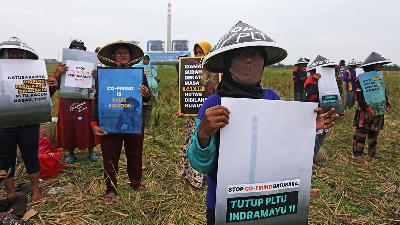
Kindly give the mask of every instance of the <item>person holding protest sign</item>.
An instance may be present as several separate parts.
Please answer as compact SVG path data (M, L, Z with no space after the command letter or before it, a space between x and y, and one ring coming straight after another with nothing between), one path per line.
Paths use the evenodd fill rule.
M150 56L146 54L143 59L141 63L137 64L136 67L143 67L144 69L144 73L147 79L148 84L151 91L152 95L151 99L147 102L143 103L143 113L145 128L145 130L149 130L150 128L149 126L151 114L153 107L153 106L156 102L156 99L158 95L158 84L160 81L160 79L158 75L157 70L155 66L151 65L150 60Z
M281 61L287 56L287 52L283 48L277 47L276 43L264 33L253 27L240 21L223 37L204 60L203 64L206 69L212 72L223 72L223 77L215 94L209 96L200 109L196 122L196 128L191 143L187 152L188 159L193 168L202 173L207 174L207 181L208 187L206 200L207 208L207 224L215 224L215 218L216 190L217 182L217 176L220 129L225 127L229 122L229 109L221 105L221 97L246 98L255 99L280 100L279 96L272 89L264 89L261 85L261 80L263 73L264 67ZM316 127L320 129L332 127L338 115L332 110L324 114L321 108L314 110L317 112Z
M358 105L354 119L354 124L355 130L353 138L353 158L356 163L363 163L364 161L362 157L366 138L368 141L368 155L372 158L376 158L377 146L377 139L381 130L384 128L384 114L390 110L391 106L389 102L385 87L383 74L381 72L385 64L391 63L392 62L376 52L372 52L366 59L361 66L364 69L365 73L359 75L355 80L355 84L354 88Z
M188 57L189 56L185 54L181 54L177 59L178 61L175 65L176 73L177 71L177 83L179 87L179 62L180 58L184 57ZM176 113L176 116L179 116L177 117L181 116L179 113L180 112ZM178 90L179 92L179 89Z
M190 165L187 159L186 154L188 148L195 128L196 122L196 116L191 116L186 118L186 123L185 134L184 138L185 138L184 146L182 150L181 161L181 177L189 183L193 187L197 188L201 188L203 184L204 175L193 169ZM202 57L207 56L210 51L212 47L210 43L205 41L203 42L199 42L195 44L193 50L195 57Z
M100 136L104 170L104 177L106 185L106 189L104 197L104 204L112 204L115 200L117 192L116 191L117 183L118 165L122 147L123 143L127 160L127 170L131 188L137 191L141 191L145 190L144 186L141 184L142 174L142 156L144 135L143 132L140 134L108 134L99 127L98 119L99 115L97 106L94 110L91 124L94 135ZM141 48L130 42L124 41L119 41L108 44L98 51L98 58L104 65L115 68L128 68L142 59L143 55L143 51ZM143 73L142 83L139 88L144 102L150 101L151 96L151 92L148 86L147 80ZM96 95L96 102L97 100L97 93Z
M343 76L346 69L345 62L345 60L340 60L339 64L340 65L336 66L335 71L336 79L338 88L341 96L343 95Z
M318 80L321 78L321 74L317 73L316 73L315 69L310 71L310 75L307 79L304 85L305 89L306 101L313 102L319 102ZM316 165L322 166L325 160L318 154L321 147L325 138L327 133L324 131L319 132L321 133L316 134L314 149L314 153L313 162Z
M333 62L331 62L326 58L322 56L318 55L316 58L307 70L310 75L307 79L304 85L305 91L306 101L311 102L319 102L320 100L318 82L321 78L321 74L316 71L317 66L329 67L333 67L337 65ZM316 165L322 166L326 160L318 154L323 144L325 138L329 130L320 130L316 135L314 148L314 152L313 163Z
M40 167L38 154L39 146L39 132L40 124L24 126L5 128L0 128L0 170L5 170L11 168L6 181L7 193L8 198L18 196L15 187L15 178L14 180L17 152L17 146L19 147L24 163L25 167L30 179L32 191L32 201L34 202L42 200L42 196L39 184ZM0 43L0 54L2 59L25 59L38 60L39 58L38 54L26 44L22 42L14 36L7 41ZM58 86L57 80L50 76L47 81L48 87L49 85L50 96L54 93Z
M348 67L349 67L348 70L346 70L343 76L343 80L345 81L346 92L347 96L346 95L345 109L350 109L354 106L355 102L355 89L354 89L356 77L356 73L355 69L357 68L358 64L358 62L354 59L353 59L349 62Z
M76 162L75 152L75 148L84 149L88 149L88 159L93 162L97 161L98 157L93 151L98 141L91 132L90 123L92 108L92 99L77 99L60 97L59 102L59 107L57 129L57 145L65 150L68 154L64 161L69 164ZM61 76L65 74L68 70L67 64L59 64L53 76L61 83ZM73 40L70 44L69 49L75 49L85 51L87 50L83 42L79 40ZM91 74L95 75L95 71Z
M310 60L306 58L299 58L297 62L294 64L295 68L293 71L293 75L292 76L294 83L294 101L305 101L304 84L307 78L307 74L306 69L307 65Z

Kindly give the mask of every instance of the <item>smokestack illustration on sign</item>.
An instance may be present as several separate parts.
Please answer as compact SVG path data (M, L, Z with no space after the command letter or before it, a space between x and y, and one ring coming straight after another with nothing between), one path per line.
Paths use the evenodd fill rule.
M171 13L172 7L172 5L170 1L168 4L168 10L167 27L167 51L172 51L171 32L171 17L172 11Z
M256 183L256 175L257 157L257 153L258 147L257 149L258 139L258 125L257 127L258 121L258 119L255 115L252 119L252 125L251 144L250 163L249 182L251 184Z

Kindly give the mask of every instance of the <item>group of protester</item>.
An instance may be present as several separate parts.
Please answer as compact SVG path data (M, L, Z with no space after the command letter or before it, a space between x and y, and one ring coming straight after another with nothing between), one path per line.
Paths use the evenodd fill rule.
M228 42L219 43L212 49L211 44L207 42L195 43L193 51L195 56L204 56L203 67L209 71L223 74L216 92L207 98L200 109L197 117L186 117L185 141L181 160L182 166L181 177L196 188L200 188L206 180L207 186L207 224L214 224L218 163L219 131L229 123L230 110L221 105L221 98L225 97L276 100L281 99L275 91L263 87L261 81L265 67L279 62L286 58L287 51L279 46L263 32L257 31L263 35L264 42L257 38L240 43ZM57 146L68 152L65 162L73 164L76 160L74 149L88 149L88 159L95 162L98 158L93 150L97 145L101 144L106 189L103 200L105 204L111 204L116 201L118 167L123 144L127 160L127 171L131 188L136 191L145 191L142 181L142 160L144 129L141 134L108 134L99 127L97 97L97 92L94 100L60 98L57 129ZM14 186L15 161L17 145L19 146L25 166L31 180L32 190L32 201L40 201L42 196L39 186L39 162L38 155L39 125L0 129L0 180L5 179L8 200L18 196ZM114 68L127 68L141 65L144 69L140 91L143 98L144 117L148 118L158 93L157 89L159 80L156 68L149 63L150 57L144 54L142 49L133 43L125 41L116 41L97 49L98 58L102 66ZM373 110L363 101L363 92L351 66L348 71L338 66L338 84L342 76L347 83L346 90L354 92L359 104L355 120L356 130L353 143L353 153L355 157L361 157L366 137L368 138L370 156L376 156L376 139L383 126L383 116L374 116ZM314 68L307 69L308 59L302 57L296 64L296 69L292 72L295 83L295 101L318 101L318 80L321 76ZM19 40L12 40L16 43L0 43L1 59L37 59L40 57L30 48L19 48ZM332 108L326 113L320 108L316 108L316 130L327 130L333 126L338 116ZM61 78L68 68L65 64L59 64L53 75L47 81L52 95L60 86ZM374 55L380 60L368 61L371 56L361 66L365 71L380 70L390 60ZM86 51L84 43L74 39L68 48ZM324 139L316 134L316 145L321 146ZM93 77L97 79L96 71L92 71Z
M333 62L323 65L335 68L335 75L340 97L343 98L343 80L346 94L344 104L344 109L349 110L353 108L356 102L358 103L355 113L353 126L355 127L353 138L353 158L356 163L364 163L363 155L366 139L368 143L368 155L372 158L376 158L377 146L377 139L381 130L383 129L384 121L384 115L376 115L371 106L367 105L361 85L355 68L361 68L363 72L382 71L384 65L391 62L376 52L372 52L362 63L353 59L346 65L345 60L341 60L338 65ZM322 75L316 72L315 68L309 66L310 59L304 58L300 58L296 63L293 70L294 92L294 101L300 101L319 102L319 96L318 81ZM318 165L322 165L324 160L317 156L324 139L329 130L316 134L314 153L314 163ZM385 92L386 111L389 111L391 107L386 93ZM319 60L329 60L323 57Z
M57 146L69 153L64 162L73 164L76 160L75 149L88 149L88 157L90 161L96 161L97 157L93 150L96 145L101 143L106 189L104 200L106 204L114 203L116 193L118 165L123 143L128 164L127 169L131 188L138 191L144 190L141 180L142 176L142 155L144 134L106 134L98 125L97 99L74 99L60 97L57 128ZM18 145L26 170L29 175L31 185L32 203L42 200L42 195L39 185L40 166L38 156L40 124L32 126L25 126L0 129L0 184L6 186L7 196L5 203L1 205L1 211L13 213L20 217L26 210L26 201L21 209L20 198L21 194L16 191L14 178ZM106 67L125 68L131 67L143 60L138 66L144 68L143 82L140 86L140 91L143 97L143 102L148 103L144 108L145 114L151 113L151 106L155 101L159 79L155 67L151 66L149 56L144 56L141 48L129 42L119 41L108 44L99 49L99 61ZM12 38L0 44L1 59L30 59L37 60L39 57L35 51L16 38ZM64 64L60 64L54 73L47 81L51 96L60 87L61 77L69 68ZM68 48L86 51L84 43L74 39ZM96 79L97 75L93 70L92 76Z

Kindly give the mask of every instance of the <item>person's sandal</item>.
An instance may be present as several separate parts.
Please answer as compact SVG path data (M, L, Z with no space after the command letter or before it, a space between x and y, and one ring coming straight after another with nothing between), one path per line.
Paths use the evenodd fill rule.
M105 194L103 200L104 204L109 205L113 204L114 203L116 198L116 194L113 192L107 192L109 193Z
M69 164L71 164L75 163L76 160L74 156L68 156L67 158L66 156L65 162Z

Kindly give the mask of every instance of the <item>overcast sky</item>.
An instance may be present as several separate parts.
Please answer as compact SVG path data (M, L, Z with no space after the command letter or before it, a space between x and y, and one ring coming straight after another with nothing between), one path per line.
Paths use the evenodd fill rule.
M263 31L289 52L283 63L292 64L300 57L307 57L312 60L319 54L335 61L342 59L349 60L353 58L364 60L372 51L376 51L400 65L400 0L256 0L205 0L201 1L187 0L172 0L172 39L186 39L190 41L191 47L196 42L205 40L215 44L219 38L240 20L249 24ZM1 1L0 14L2 18L0 22L0 42L12 36L16 36L36 49L41 58L60 58L63 47L68 47L71 39L81 39L92 52L97 47L116 40L133 40L140 41L141 47L145 50L147 40L166 39L167 11L168 0L146 0L142 1L124 0L25 0Z

